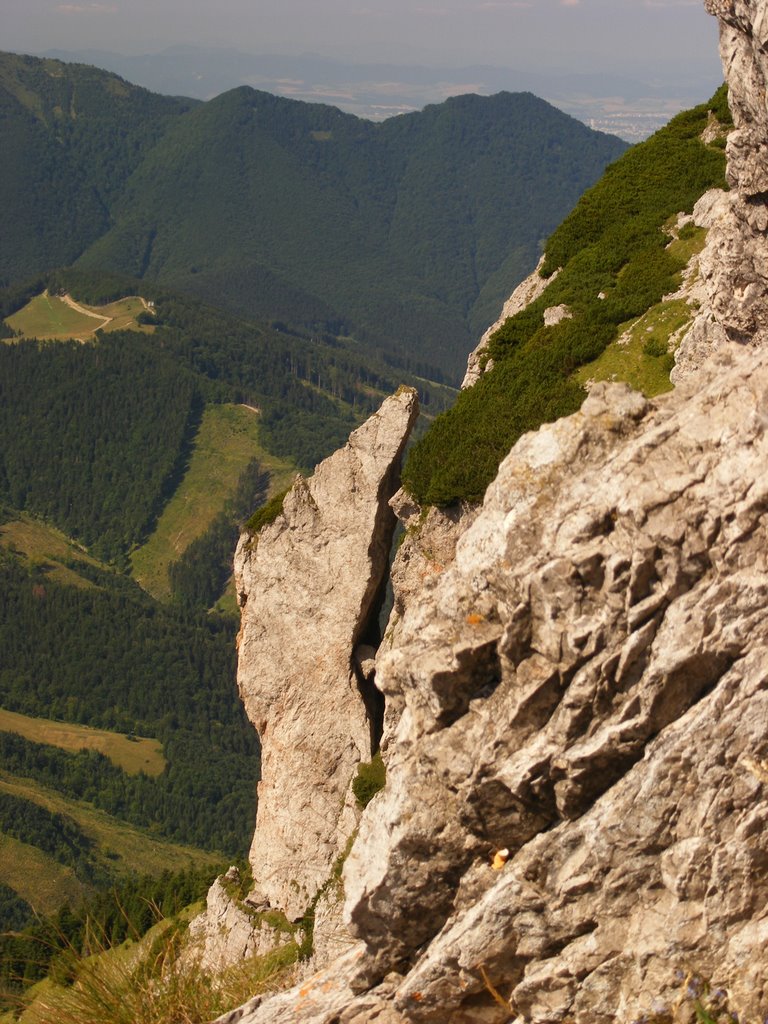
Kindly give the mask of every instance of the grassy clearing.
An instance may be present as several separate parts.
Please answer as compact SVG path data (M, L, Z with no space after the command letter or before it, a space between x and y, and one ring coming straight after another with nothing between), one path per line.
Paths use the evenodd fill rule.
M672 363L668 351L669 341L672 335L691 320L694 312L684 299L658 303L639 318L623 327L622 336L626 333L629 337L627 343L623 344L618 340L611 343L597 359L579 369L574 377L581 385L591 381L617 380L626 382L649 397L663 393L672 389L669 374ZM659 351L658 355L651 354L646 350Z
M142 771L149 776L161 775L166 765L161 743L154 738L138 738L132 740L122 734L72 724L31 717L0 709L0 731L13 732L35 742L51 745L68 751L77 752L85 748L99 751L127 773L135 775Z
M231 576L222 595L212 609L221 614L238 617L240 613L239 606L238 607L234 576Z
M161 840L144 831L123 822L89 805L69 799L31 780L9 775L0 771L0 791L22 797L51 811L69 816L96 845L99 857L117 874L159 874L164 870L180 870L193 866L206 866L217 859L216 855L199 849ZM0 879L13 888L38 910L38 904L11 881L7 875L14 869L12 863L6 863L7 858L0 855ZM34 872L31 877L32 887L44 882ZM55 902L54 909L64 902L65 896ZM50 884L51 894L57 892L56 885Z
M144 333L153 333L155 329L154 325L139 325L136 319L140 313L145 312L145 305L140 297L135 296L125 298L113 303L100 307L84 307L110 318L110 322L103 329L103 333L108 333L120 330L138 330Z
M58 297L49 295L47 291L32 299L27 305L7 319L8 325L22 337L56 340L71 339L81 339L91 336L96 328L102 323L73 309Z
M700 254L706 243L707 229L690 225L681 232L681 237L677 238L667 246L667 251L676 258L688 264L694 256Z
M64 584L87 588L94 587L93 583L79 574L71 566L63 563L80 562L100 568L107 569L101 563L91 557L78 545L58 529L22 512L18 519L0 525L0 545L8 547L24 556L29 563L39 565L44 564L50 566L48 576L55 581Z
M145 308L141 298L136 296L128 297L102 307L91 306L77 303L85 312L75 309L62 298L50 295L47 291L32 299L27 305L7 319L6 323L22 338L35 338L43 340L86 340L94 337L97 331L131 330L152 333L155 328L150 325L138 325L136 318Z
M31 905L40 914L53 914L63 903L78 904L90 890L77 879L72 868L59 863L41 850L0 833L0 881L9 886Z
M132 574L142 587L157 599L167 600L171 597L167 571L169 563L178 558L188 545L205 531L233 494L239 478L250 460L256 458L271 475L270 495L288 486L297 470L293 464L270 455L262 446L259 439L259 413L247 406L227 404L210 406L206 408L187 472L180 486L163 511L155 531L148 541L131 554Z

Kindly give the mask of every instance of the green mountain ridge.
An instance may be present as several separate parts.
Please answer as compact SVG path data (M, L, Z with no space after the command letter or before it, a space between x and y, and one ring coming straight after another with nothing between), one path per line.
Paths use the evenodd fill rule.
M8 282L78 260L81 266L155 281L243 315L354 334L370 350L385 350L396 363L427 375L458 379L477 332L492 320L511 282L521 279L538 260L539 245L606 165L627 148L623 141L593 131L530 94L467 95L377 125L324 105L303 103L240 87L203 104L152 95L108 73L78 65L1 55L0 102L3 136L15 156L0 169L0 202L15 214L0 246L0 275Z

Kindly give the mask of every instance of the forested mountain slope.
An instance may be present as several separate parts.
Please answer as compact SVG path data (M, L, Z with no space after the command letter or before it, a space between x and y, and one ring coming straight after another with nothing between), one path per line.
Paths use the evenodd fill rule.
M159 281L239 313L350 333L417 372L457 378L478 331L491 321L510 283L522 278L536 262L540 243L611 160L627 147L621 140L595 132L528 93L459 97L376 125L327 106L291 101L242 86L204 104L153 96L112 75L76 65L4 55L0 58L2 132L14 156L0 168L0 202L14 214L0 245L0 274L8 281L80 259L84 266Z
M159 96L91 67L7 54L0 55L0 134L3 149L0 188L4 227L0 241L0 283L16 280L39 271L70 263L110 226L110 208L120 194L129 175L166 131L167 124L195 105L196 101Z
M126 552L149 536L159 515L185 475L207 403L244 402L259 410L260 434L265 448L307 470L341 443L352 428L404 379L416 383L411 377L329 335L324 338L263 327L161 289L152 289L154 334L122 331L99 335L87 343L19 341L0 346L0 501L47 518L105 558L125 562ZM140 282L69 270L35 280L28 286L0 291L0 312L9 315L45 286L72 291L82 302L108 301L121 294L136 294ZM444 408L451 392L421 379L422 401L428 414Z

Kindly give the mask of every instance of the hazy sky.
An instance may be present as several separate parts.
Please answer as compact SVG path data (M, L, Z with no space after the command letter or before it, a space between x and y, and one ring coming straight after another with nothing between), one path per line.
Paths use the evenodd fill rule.
M72 0L0 0L0 48L21 51L94 47L129 54L156 52L173 44L221 45L253 53L297 53L308 51L345 59L454 66L482 63L546 70L643 73L645 79L673 77L718 79L716 22L703 10L703 0Z

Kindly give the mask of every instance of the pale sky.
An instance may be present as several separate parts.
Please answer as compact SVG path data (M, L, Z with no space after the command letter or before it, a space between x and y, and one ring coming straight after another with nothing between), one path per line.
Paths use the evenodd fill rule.
M0 0L0 49L37 53L49 49L99 48L125 54L153 53L175 44L234 47L244 52L297 54L305 51L347 60L454 66L482 63L544 71L641 74L645 80L721 80L715 19L705 13L702 0L71 0Z

